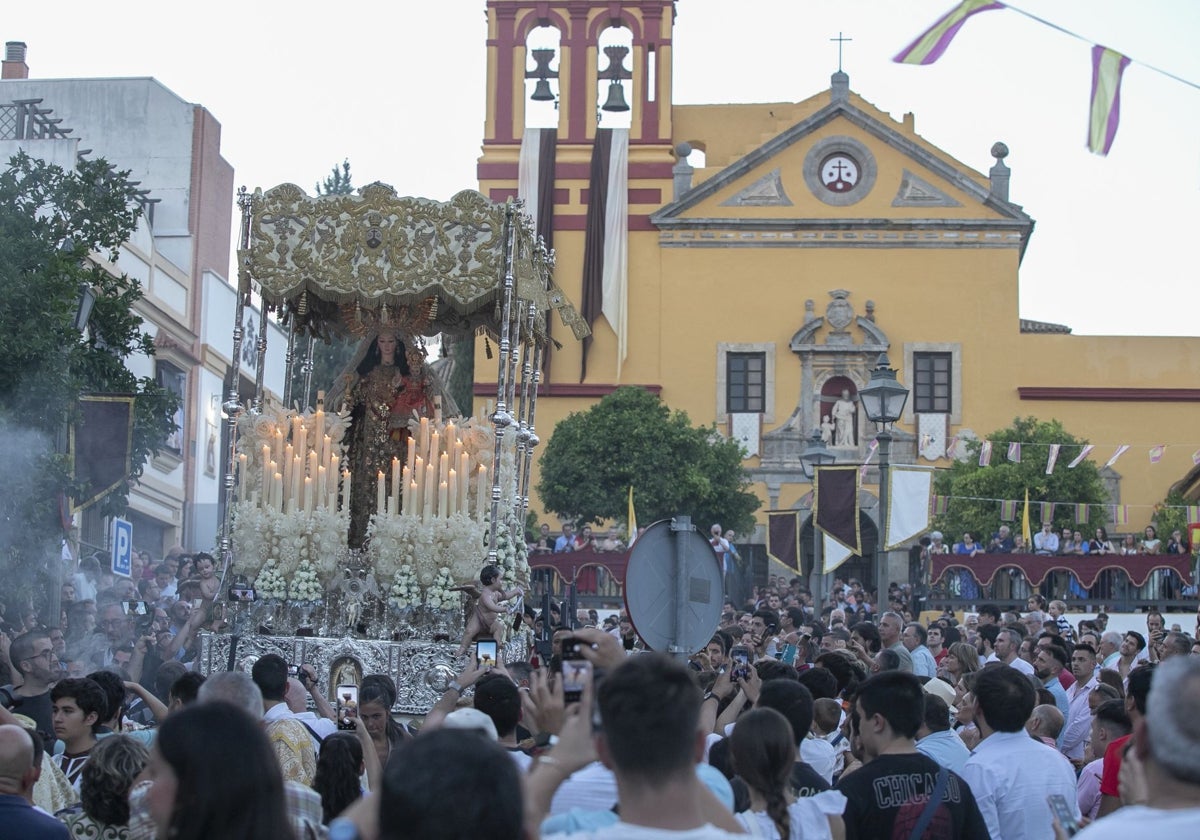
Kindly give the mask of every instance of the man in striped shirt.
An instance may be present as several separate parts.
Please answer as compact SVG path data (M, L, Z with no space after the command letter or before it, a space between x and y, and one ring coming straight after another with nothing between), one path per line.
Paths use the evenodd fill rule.
M104 691L96 682L87 678L68 678L57 683L51 691L53 725L55 734L65 747L63 752L54 756L54 761L77 791L80 789L80 773L97 741L96 734L103 720L107 719L107 703Z

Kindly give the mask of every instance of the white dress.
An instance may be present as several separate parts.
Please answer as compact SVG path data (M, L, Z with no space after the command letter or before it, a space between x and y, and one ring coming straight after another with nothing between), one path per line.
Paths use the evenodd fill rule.
M828 817L843 815L847 797L835 790L828 790L810 797L801 797L789 806L790 830L789 840L833 840ZM750 837L759 837L768 840L781 840L775 823L765 811L746 811L735 815Z

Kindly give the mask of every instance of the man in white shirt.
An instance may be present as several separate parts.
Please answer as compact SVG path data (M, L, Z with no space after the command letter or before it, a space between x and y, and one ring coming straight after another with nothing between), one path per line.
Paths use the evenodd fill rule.
M1077 681L1067 690L1069 705L1068 722L1062 738L1061 752L1078 768L1084 764L1084 752L1090 735L1093 717L1089 698L1092 691L1099 683L1095 670L1096 658L1094 649L1089 645L1081 643L1074 647L1071 658L1071 670Z
M991 666L979 672L974 689L976 706L975 721L981 735L981 741L965 764L962 774L975 797L993 840L1053 840L1052 816L1047 801L1048 795L1061 794L1078 819L1075 772L1069 762L1055 750L1029 737L1024 726L1035 708L1036 694L1028 678L1011 668Z
M998 661L1013 668L1026 675L1031 676L1035 673L1032 665L1018 655L1022 640L1018 632L1009 628L1002 628L997 636L995 644L995 651Z
M1033 536L1033 542L1036 555L1052 555L1057 554L1059 547L1059 536L1052 531L1052 523L1046 521L1042 526L1042 530Z
M1130 804L1092 823L1076 836L1082 840L1127 840L1131 837L1151 837L1155 840L1192 840L1200 823L1200 732L1196 725L1196 709L1200 708L1200 657L1171 657L1157 669L1147 701L1147 713L1136 721L1132 748L1124 760L1140 762L1145 780L1145 803Z
M912 661L912 671L916 676L934 678L937 671L937 664L932 654L926 645L927 635L926 629L919 622L909 622L904 628L901 638L904 647L909 651Z

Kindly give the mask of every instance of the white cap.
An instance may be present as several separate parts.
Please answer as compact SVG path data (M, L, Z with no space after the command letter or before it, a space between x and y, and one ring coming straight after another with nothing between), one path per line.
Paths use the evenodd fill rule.
M474 708L459 708L446 716L443 723L445 728L473 729L481 731L492 741L498 741L498 734L493 721L488 715Z
M923 688L926 692L942 699L948 707L951 715L956 715L958 710L955 704L957 697L955 689L948 683L938 678L932 678L923 684Z

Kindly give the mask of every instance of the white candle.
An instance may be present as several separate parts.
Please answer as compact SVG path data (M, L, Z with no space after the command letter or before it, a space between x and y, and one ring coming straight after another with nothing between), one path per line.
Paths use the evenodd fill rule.
M247 489L246 484L246 475L248 464L248 460L245 453L238 454L238 473L237 477L238 499L241 502L245 502Z
M430 446L427 459L427 463L435 463L440 452L440 436L437 431L433 431L430 436Z
M478 484L476 498L477 509L476 510L476 516L477 522L484 522L485 499L488 498L487 487L487 467L481 466L478 473Z
M416 480L410 480L406 487L407 497L407 503L406 514L413 516L417 516L418 512L415 507L419 498L418 487Z
M438 516L445 518L448 516L447 509L448 500L447 493L447 482L444 480L439 483L438 492Z
M449 465L449 458L447 453L443 452L438 459L438 475L437 477L439 482L447 480L448 475Z
M323 466L319 466L318 469L317 479L315 483L315 491L317 498L317 507L327 507L326 498L329 493L327 475L327 469Z
M428 418L422 417L420 421L418 447L420 454L426 455L428 451L429 436L429 427Z
M341 501L339 505L339 513L345 510L346 505L349 503L352 487L352 471L347 469L343 476Z
M304 511L311 514L313 510L313 478L305 476L302 492L303 493Z
M284 448L284 456L281 464L284 482L285 491L290 495L293 484L292 470L294 459L293 446L289 443Z
M455 515L458 501L457 496L459 489L459 485L456 471L450 467L447 481L442 483L445 488L448 484L448 490L446 498L446 504L444 516L448 517Z
M273 476L270 504L271 509L280 510L283 508L283 478L282 474L276 471Z
M306 460L308 451L307 436L307 431L303 424L299 422L297 437L293 440L295 452L301 457L302 461Z
M401 503L400 512L406 514L411 514L412 510L411 505L412 503L409 490L411 479L411 471L407 465L402 468L401 481L399 491L401 498Z
M281 431L277 429L274 434L273 442L274 446L273 453L273 460L280 462L283 456L283 436Z
M317 409L314 415L314 448L319 448L318 456L321 463L324 463L326 450L324 447L325 443L325 414L322 406L323 400L323 394L319 391L318 396Z
M307 476L315 480L317 476L318 464L318 454L314 451L310 451L308 455L308 461Z
M382 515L385 511L385 502L384 479L384 475L382 471L378 471L377 480L377 499L376 512Z
M420 510L415 505L421 504L424 498L425 462L422 456L418 455L415 460L415 465L414 472L412 477L416 485L416 493L414 497L414 507L411 512L415 515L420 515Z
M415 456L416 442L411 434L407 438L406 466L410 474L414 468Z
M397 500L397 508L399 503L399 498L401 491L400 477L401 471L401 465L398 457L393 457L392 462L390 492L390 496Z
M434 495L435 487L432 464L425 464L424 489L424 495L422 519L427 525L433 513Z
M260 480L260 485L264 500L268 497L269 493L270 481L271 472L268 472L268 466L272 459L270 456L271 451L269 446L265 444L261 447Z
M340 458L336 455L331 455L328 471L329 485L328 490L334 494L337 490L337 482L340 470Z
M459 458L458 476L459 482L458 497L458 507L465 513L467 512L469 500L469 456L465 451L460 453Z
M320 463L330 469L331 462L335 457L332 451L332 441L330 436L326 434L322 436L322 451L320 459Z
M290 491L292 500L300 501L303 486L304 470L304 465L301 457L298 453L293 456L293 461L291 473L292 479L292 485Z

